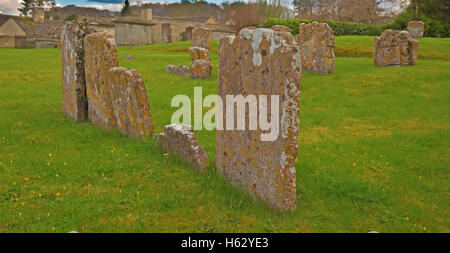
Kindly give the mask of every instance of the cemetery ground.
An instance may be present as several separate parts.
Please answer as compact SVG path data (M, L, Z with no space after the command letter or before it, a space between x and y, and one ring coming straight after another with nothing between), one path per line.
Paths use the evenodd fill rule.
M336 36L336 58L335 73L331 75L302 74L299 143L297 170L297 211L280 212L272 209L230 185L214 170L215 132L195 131L199 142L206 149L211 165L205 174L182 163L175 157L168 157L152 142L122 136L118 130L105 131L89 123L77 123L62 113L61 55L58 49L29 50L0 48L0 232L158 232L368 232L374 230L381 232L450 232L449 175L450 155L450 39L419 38L419 55L416 67L374 67L372 58L373 36ZM172 97L178 94L193 96L194 86L203 87L203 96L217 93L217 44L216 40L212 46L213 75L210 80L194 80L165 73L163 69L168 64L191 64L187 52L190 42L134 47L119 47L119 66L137 69L145 81L156 132L162 132L164 125L170 124L171 114L178 109L169 107Z

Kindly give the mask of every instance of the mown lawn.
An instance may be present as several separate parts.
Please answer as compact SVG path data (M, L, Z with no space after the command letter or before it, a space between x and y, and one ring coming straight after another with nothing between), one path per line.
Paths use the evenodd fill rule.
M449 110L450 92L450 39L420 39L418 65L410 67L374 67L370 58L373 37L336 37L336 72L328 77L304 73L302 83L297 181L298 206L295 212L280 213L249 197L240 190L232 187L211 167L207 173L198 172L172 157L167 161L153 142L124 137L116 130L104 131L88 123L75 123L61 112L62 103L60 52L56 49L26 50L0 48L0 232L141 232L366 232L374 230L381 232L450 232L449 171L450 159ZM194 86L202 86L204 95L217 93L217 43L213 43L214 72L211 80L201 81L170 75L162 71L166 64L190 64L187 51L189 41L164 45L119 48L120 65L137 69L145 79L156 131L161 132L177 108L170 108L171 98L179 93L193 96ZM215 152L215 132L199 131L197 135L213 164ZM125 59L126 54L134 56L134 60Z

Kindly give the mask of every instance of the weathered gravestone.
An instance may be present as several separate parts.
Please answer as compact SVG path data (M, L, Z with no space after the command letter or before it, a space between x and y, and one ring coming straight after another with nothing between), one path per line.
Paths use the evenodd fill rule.
M97 33L89 34L84 40L85 69L86 81L86 92L88 100L88 115L92 123L100 127L107 128L117 127L111 93L111 88L109 75L109 69L116 67L118 67L118 58L117 49L114 37L108 33Z
M149 137L153 129L153 124L148 101L147 92L143 80L136 70L116 67L109 70L110 77L111 93L114 113L119 130L124 134L137 137Z
M306 71L323 74L328 74L334 72L335 55L333 49L335 45L334 42L334 32L328 24L324 23L313 22L309 24L301 23L299 30L299 34L295 36L298 46L299 44L302 60L302 71Z
M408 31L410 35L414 38L422 38L424 33L424 23L420 21L411 21L409 22L408 23Z
M418 42L411 37L408 32L404 31L399 31L388 29L382 32L381 36L375 37L374 42L374 64L378 66L399 66L414 65L416 64L417 56Z
M219 64L218 93L224 104L223 108L227 108L227 95L241 95L245 97L252 94L258 97L260 108L261 103L259 95L267 95L267 104L268 112L264 116L278 124L274 137L265 141L261 139L261 134L270 132L261 130L261 124L257 130L250 130L247 122L244 130L216 129L216 166L229 181L246 189L252 196L260 198L272 206L281 209L296 209L296 161L298 149L299 110L301 70L301 58L299 48L290 33L277 29L277 31L262 28L254 29L245 28L240 31L237 36L230 36L222 37L219 41ZM277 100L270 95L276 95L279 100L279 107L271 107ZM248 121L249 110L245 109L244 115ZM224 113L224 123L229 121L226 113ZM259 112L261 121L261 108ZM243 115L242 111L238 115Z
M190 67L182 65L167 65L164 70L168 73L182 76L189 77L191 76L191 72Z
M207 79L211 77L212 65L209 61L200 59L192 62L191 67L191 78L196 79Z
M189 49L189 53L192 61L200 60L205 60L210 61L209 53L207 49L206 48L198 47L190 47Z
M203 27L197 27L193 29L192 34L192 47L198 47L205 48L208 50L210 49L211 33L211 31Z
M194 167L204 171L208 165L208 159L207 155L205 151L199 144L195 137L191 126L187 126L178 124L172 124L170 125L166 125L162 134L155 135L156 142L167 152L178 156L182 161L186 162Z
M83 39L90 31L82 24L74 22L67 22L62 31L61 38L62 72L63 94L63 111L70 117L78 121L83 121L87 119L87 114L88 108L87 103L85 77L84 64Z

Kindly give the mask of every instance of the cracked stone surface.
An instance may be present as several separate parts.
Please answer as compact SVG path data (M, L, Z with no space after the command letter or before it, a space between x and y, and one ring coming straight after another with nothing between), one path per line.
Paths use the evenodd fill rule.
M88 115L90 120L93 124L103 128L112 128L117 127L111 93L111 86L109 83L109 71L111 68L118 67L118 59L117 48L114 37L111 34L103 32L104 33L92 33L85 37L84 42L84 46L86 86L86 92L88 100Z
M86 35L90 33L88 28L82 24L74 22L67 22L64 26L61 36L61 41L58 46L61 48L62 66L63 101L63 110L65 114L77 121L83 121L87 119L88 108L87 103L85 78L84 63L83 40Z
M418 42L411 37L407 31L400 31L388 29L382 32L381 36L375 37L374 42L374 64L378 66L401 66L414 65L416 64L417 56Z
M268 121L275 120L279 123L278 135L268 141L261 141L261 134L270 132L259 127L258 130L250 130L247 122L245 130L216 130L216 167L232 184L243 188L253 197L261 199L273 207L283 210L296 210L296 162L298 150L299 112L301 69L301 59L300 50L291 34L284 28L279 27L274 30L263 28L246 28L241 30L237 36L224 36L219 41L218 94L224 102L223 109L227 107L226 95L267 95ZM272 102L271 95L279 95L279 107L272 112ZM249 117L248 108L245 113L245 118ZM227 122L226 112L223 121Z
M129 69L118 67L116 67L109 70L110 78L111 92L113 107L117 125L119 129L123 134L135 137L140 137L145 138L150 137L153 130L153 124L145 85L143 80L137 71L133 69Z
M199 144L195 137L191 126L187 126L178 124L173 124L169 125L165 125L164 132L157 135L155 135L156 142L167 152L174 155L178 156L181 160L202 171L206 169L208 165L208 159L207 155L205 151Z
M334 32L328 24L324 23L313 22L309 24L301 23L299 30L299 34L295 36L295 39L300 48L302 59L302 71L307 71L322 74L329 74L334 72L335 55L333 49L335 45L334 42Z

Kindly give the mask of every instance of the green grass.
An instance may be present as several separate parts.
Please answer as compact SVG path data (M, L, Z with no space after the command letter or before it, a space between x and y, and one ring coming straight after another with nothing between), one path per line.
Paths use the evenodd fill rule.
M67 232L73 230L84 232L365 232L373 230L381 232L450 232L449 163L450 39L420 39L419 59L415 67L373 67L371 58L363 57L357 52L344 55L340 51L352 52L354 46L363 52L372 47L373 37L336 37L336 48L339 56L336 60L336 70L333 75L325 76L303 73L302 84L297 182L298 211L281 213L271 209L229 185L212 167L205 173L198 172L172 157L167 161L154 143L123 137L117 130L104 131L88 123L75 123L61 112L62 103L60 52L55 49L29 50L0 48L0 232ZM202 86L204 95L217 93L217 53L211 54L214 67L213 77L205 82L166 74L163 69L166 64L189 64L190 60L186 51L189 41L172 44L119 48L120 66L138 69L146 82L154 123L158 133L170 122L171 114L177 109L170 107L172 96L184 93L192 97L194 86ZM215 149L215 132L200 131L195 133L213 164ZM434 59L422 59L421 55L432 55ZM135 60L126 60L124 55L133 55ZM217 52L217 43L213 43L213 52Z

